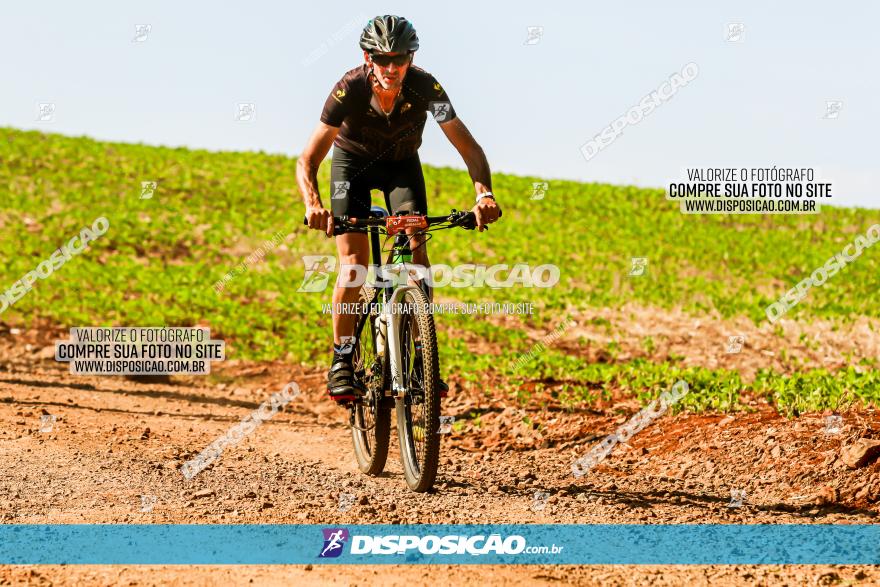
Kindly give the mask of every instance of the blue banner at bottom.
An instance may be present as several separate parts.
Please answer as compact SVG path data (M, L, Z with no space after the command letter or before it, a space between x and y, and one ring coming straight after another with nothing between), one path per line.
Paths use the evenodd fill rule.
M185 565L248 564L723 564L880 564L880 525L498 525L0 525L0 564L102 564Z

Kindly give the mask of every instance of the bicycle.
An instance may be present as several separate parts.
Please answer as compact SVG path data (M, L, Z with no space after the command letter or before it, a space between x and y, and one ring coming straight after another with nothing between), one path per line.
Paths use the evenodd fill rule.
M401 215L391 216L381 207L373 206L368 218L334 217L334 235L350 232L364 232L370 235L371 265L378 278L381 259L380 234L396 237L388 257L391 273L396 269L404 274L403 284L378 280L372 284L365 283L359 293L359 315L356 322L353 362L355 376L367 391L355 401L344 402L349 411L349 421L358 466L363 473L375 476L381 474L386 464L390 440L391 406L395 408L400 452L406 483L415 493L431 490L436 478L440 451L440 395L437 386L440 370L434 321L424 279L418 287L407 285L408 271L406 265L413 259L406 228L418 228L417 235L457 227L473 230L476 226L475 213L454 210L447 216Z

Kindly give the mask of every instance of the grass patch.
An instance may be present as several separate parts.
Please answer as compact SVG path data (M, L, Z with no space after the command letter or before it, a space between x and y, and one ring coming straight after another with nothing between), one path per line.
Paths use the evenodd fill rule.
M110 230L2 314L3 320L26 324L45 318L63 326L114 326L209 325L215 338L225 338L230 359L279 359L323 365L329 359L331 320L320 311L331 293L296 293L304 275L302 254L336 254L332 241L301 226L303 207L295 183L295 159L280 155L207 151L104 142L0 127L0 232L0 287L5 290L100 215L110 220ZM660 190L553 180L544 200L531 200L532 183L540 178L495 174L493 186L506 215L487 232L445 231L430 242L433 263L557 264L562 271L559 284L551 288L451 288L438 293L467 302L534 302L538 313L524 320L533 328L545 328L571 309L621 306L627 302L765 320L763 308L880 219L880 210L825 208L819 216L682 215ZM586 364L549 349L517 374L529 378L551 377L579 381L565 401L596 401L595 391L576 391L607 383L618 384L645 401L680 377L691 383L691 393L681 404L688 409L735 410L742 384L735 372L683 369L672 363ZM444 371L454 370L475 383L487 371L513 377L509 366L532 345L524 333L472 316L438 316ZM802 319L880 315L878 251L869 249L788 313L788 317ZM787 378L768 373L755 385L781 408L792 412L827 408L849 389L860 401L876 403L876 375L847 370L833 374L818 370ZM472 206L472 186L465 171L424 166L431 213ZM219 295L212 286L280 230L288 239L230 280ZM501 354L474 354L448 330L463 330L494 344ZM629 277L632 256L649 258L645 276ZM140 199L141 181L158 182L152 199ZM327 205L328 164L323 165L319 179ZM656 344L647 336L642 345L649 352Z

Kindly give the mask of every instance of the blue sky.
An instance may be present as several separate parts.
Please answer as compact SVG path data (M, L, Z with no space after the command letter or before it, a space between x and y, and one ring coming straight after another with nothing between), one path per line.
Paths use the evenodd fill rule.
M260 150L298 155L318 119L323 101L337 78L362 61L356 38L367 17L388 13L402 14L414 22L422 43L415 62L435 75L446 88L460 116L486 151L493 170L549 178L560 178L662 187L690 165L817 167L820 178L834 183L832 204L880 207L877 155L880 43L876 40L880 11L872 2L603 3L515 2L374 3L338 1L331 3L86 2L9 3L4 8L0 38L4 83L0 98L0 125L131 142L224 150ZM690 61L700 65L697 78L588 162L578 148ZM421 154L423 162L464 168L460 158L433 122L426 130ZM247 124L234 120L238 103L255 103L256 118ZM36 122L37 103L55 103L54 121ZM743 23L741 41L727 40L729 23ZM842 102L837 118L824 118L827 100ZM544 27L538 43L526 44L528 26ZM144 42L134 42L136 24L151 25Z

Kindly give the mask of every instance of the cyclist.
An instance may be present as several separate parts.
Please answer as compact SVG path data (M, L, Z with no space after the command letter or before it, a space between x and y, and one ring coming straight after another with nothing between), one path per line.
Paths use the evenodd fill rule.
M425 185L418 152L428 112L432 113L446 136L463 158L477 193L474 209L479 230L498 219L500 211L492 193L490 168L482 149L456 114L444 89L431 74L413 65L413 54L419 47L418 37L411 23L403 17L385 15L372 18L361 32L360 43L365 63L347 72L335 85L325 103L319 122L297 164L296 179L305 203L308 227L333 235L333 216L367 217L371 204L370 189L380 189L384 195L386 207L392 213L428 214ZM354 382L352 362L356 315L333 312L334 343L332 364L328 374L328 395L336 401L352 400L365 390ZM368 236L360 232L335 236L340 266L366 266L369 261ZM333 144L331 171L331 210L322 205L317 183L318 167ZM347 275L339 274L333 294L333 305L358 302L359 288L343 286L357 277L353 270ZM410 238L414 264L429 267L424 235ZM449 387L440 380L441 397ZM433 291L425 284L429 299L433 299Z

